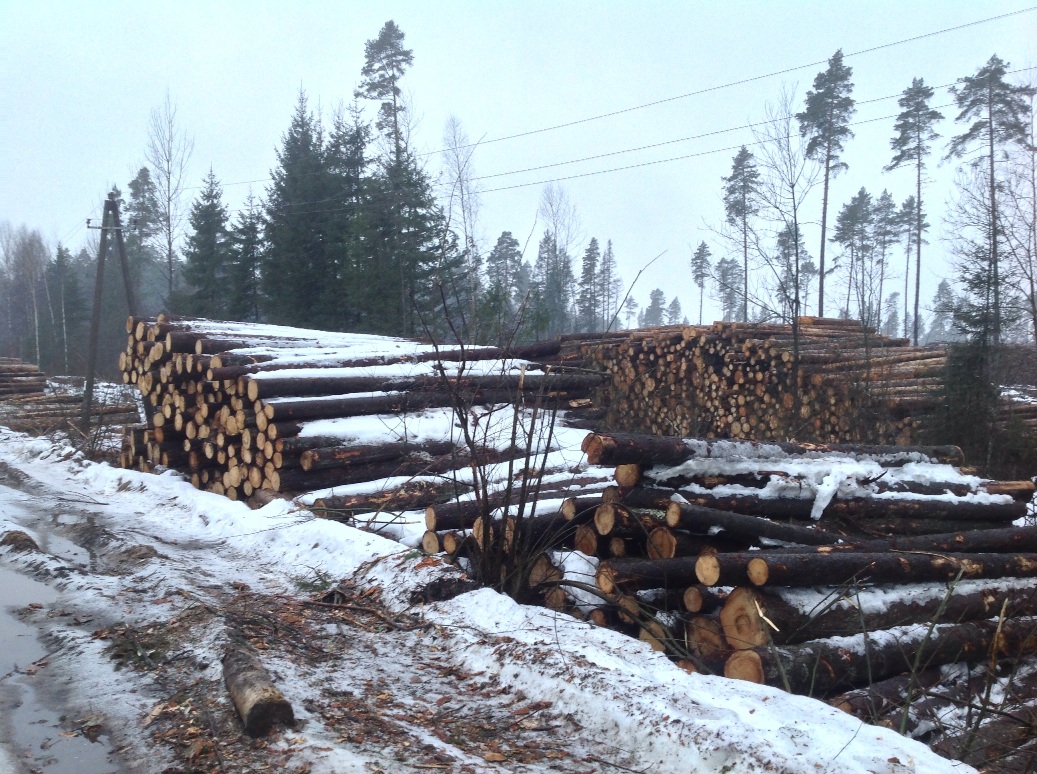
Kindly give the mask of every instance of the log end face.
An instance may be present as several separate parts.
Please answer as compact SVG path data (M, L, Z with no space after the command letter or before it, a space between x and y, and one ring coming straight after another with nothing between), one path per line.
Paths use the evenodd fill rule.
M759 654L753 650L738 650L725 661L724 672L725 677L761 684L765 683L765 674Z

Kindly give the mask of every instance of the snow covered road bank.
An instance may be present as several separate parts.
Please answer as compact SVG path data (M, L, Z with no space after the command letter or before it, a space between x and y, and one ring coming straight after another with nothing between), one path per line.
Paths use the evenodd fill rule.
M684 673L644 644L543 609L520 606L487 590L469 592L444 603L412 604L413 593L454 571L393 541L320 519L283 501L258 510L195 489L175 475L146 475L87 462L51 443L0 430L0 533L23 529L45 550L36 553L0 549L0 562L49 585L58 595L23 617L43 634L49 679L66 688L70 719L103 714L102 727L127 770L159 772L193 766L201 770L248 771L267 763L288 771L464 771L837 772L928 772L971 771L891 732L867 725L817 702L755 685ZM241 735L221 681L220 655L229 630L245 633L296 710L297 726L256 742ZM326 586L342 579L335 594L316 597L301 590L305 583Z

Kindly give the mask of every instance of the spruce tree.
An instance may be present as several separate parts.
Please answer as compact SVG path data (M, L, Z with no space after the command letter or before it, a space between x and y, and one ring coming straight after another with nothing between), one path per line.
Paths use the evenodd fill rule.
M657 327L664 324L666 308L665 294L661 289L657 288L650 292L649 297L649 305L644 309L643 324L644 327Z
M897 134L891 139L891 146L895 156L885 169L889 171L911 163L915 167L916 185L913 228L914 232L913 240L916 252L914 308L914 320L919 320L920 279L922 235L924 227L922 185L925 160L931 149L930 143L939 137L933 128L934 124L945 116L929 106L934 92L932 88L925 85L922 78L914 78L910 87L906 89L898 101L902 112L898 115L894 127ZM919 333L916 327L913 332L913 343L917 346ZM905 287L905 323L907 315L906 308L908 293Z
M722 178L724 184L723 197L727 222L738 230L741 241L743 265L742 270L743 279L742 300L742 321L748 321L748 293L750 224L752 218L759 213L759 193L760 175L752 153L743 145L734 158L730 176Z
M163 309L169 291L159 241L163 228L158 193L148 168L142 167L128 185L129 200L120 211L124 229L124 239L133 287L142 314L155 314Z
M665 325L675 325L680 324L683 316L681 305L678 297L675 296L666 308L665 317Z
M701 325L703 321L704 291L706 282L710 275L711 267L710 259L711 253L706 243L702 241L694 253L691 260L691 268L693 281L700 291L700 299L698 319L698 324Z
M743 284L742 269L740 262L734 258L726 257L719 260L716 264L713 278L714 296L720 303L723 321L735 321L742 311L741 296Z
M183 274L187 287L184 291L184 307L190 314L215 319L226 318L228 290L228 275L231 262L231 255L228 244L228 212L222 200L222 190L211 168L199 195L192 206L189 216L190 232L186 241Z
M521 250L517 239L508 231L502 232L493 248L487 256L485 264L486 278L486 290L480 303L480 315L481 328L487 341L503 346L508 343L515 334L516 312L518 307L525 299L515 297L521 262Z
M805 155L820 162L823 167L823 183L819 267L818 315L824 316L825 251L827 238L827 216L830 182L831 178L848 167L840 160L844 142L854 136L848 125L855 111L852 95L853 85L851 81L852 69L843 64L843 55L840 48L829 60L827 69L817 74L813 83L813 90L807 92L805 110L795 115L800 127L800 136L809 138Z
M581 273L578 289L577 310L578 318L577 323L579 332L595 332L597 329L598 311L600 307L598 267L600 262L600 250L598 240L592 237L583 255Z
M261 318L261 267L264 255L263 232L263 220L260 205L250 192L229 234L228 244L230 256L229 277L229 291L227 313L228 319L252 322L258 322Z
M309 110L305 93L300 92L291 123L277 152L278 165L272 172L265 203L265 239L267 247L262 273L262 291L267 317L274 323L320 328L332 327L336 312L338 283L336 270L327 239L328 207L322 206L326 194L323 133L319 122Z
M893 246L898 240L902 228L899 217L899 213L892 195L885 188L873 205L873 222L874 261L878 275L878 286L875 307L876 325L880 325L882 309L884 309L885 283L888 265L888 255Z
M977 168L981 165L986 167L988 196L986 261L988 265L987 277L991 306L988 323L980 333L985 342L995 345L1000 344L1002 331L1001 278L999 247L1002 229L999 219L998 185L996 171L998 152L1013 144L1025 146L1027 141L1027 124L1028 106L1026 100L1031 91L1025 87L1012 85L1005 80L1007 65L995 55L973 76L959 79L959 85L951 88L959 113L955 120L962 123L971 122L967 130L952 139L947 156L959 158L976 150L981 152L970 163Z

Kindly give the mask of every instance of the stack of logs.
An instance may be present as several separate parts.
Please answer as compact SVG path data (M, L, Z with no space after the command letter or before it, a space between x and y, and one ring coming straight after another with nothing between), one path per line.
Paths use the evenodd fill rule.
M556 513L541 513L510 529L536 535L538 547L575 548L598 561L593 583L601 604L587 608L587 576L572 580L538 556L531 572L531 599L640 636L693 670L724 674L826 698L910 671L949 663L984 661L995 644L1005 656L1037 651L1037 540L1037 528L1012 526L1025 515L1036 488L1032 482L985 481L961 471L962 453L955 447L899 447L758 443L590 433L583 447L591 465L614 466L614 484L597 494L566 499ZM444 549L465 557L487 532L477 508L458 503L428 508L425 522ZM867 703L852 694L835 702L854 712ZM820 489L839 476L845 485L832 488L827 503ZM510 528L498 521L494 526L503 535Z
M356 355L354 335L163 317L155 320L128 320L128 346L119 359L124 381L139 387L149 418L147 425L127 429L121 465L146 470L158 465L185 471L194 485L238 500L259 492L301 492L398 476L440 475L470 466L469 450L451 442L358 444L345 442L341 436L308 433L306 424L318 420L441 409L522 401L548 408L578 408L588 412L589 396L602 380L597 374L564 373L560 366L566 357L557 341L504 351L492 348L443 349L395 339L380 339L381 351L399 354ZM456 488L417 482L406 490L423 504L456 497ZM469 372L460 380L448 376L457 363L504 359L503 363ZM367 369L407 363L416 376L377 376ZM507 458L509 452L479 450L485 462ZM547 372L536 372L531 360L557 364ZM365 506L374 496L363 496ZM342 504L332 501L329 510Z
M600 403L610 407L606 425L611 429L682 436L767 439L797 438L818 441L857 441L908 445L925 412L935 407L946 353L942 348L908 346L908 341L881 336L853 321L802 317L797 326L719 322L709 326L677 326L630 332L625 338L585 343L582 349L587 361L610 377Z
M0 358L0 424L13 430L39 435L57 430L67 430L78 422L82 414L82 395L54 392L48 389L47 377L37 366L12 358ZM137 409L134 403L117 399L113 400L96 399L91 406L90 415L93 424L122 425L139 421Z
M38 394L43 394L46 387L46 375L35 365L26 363L16 358L0 357L0 400L4 400L12 396Z

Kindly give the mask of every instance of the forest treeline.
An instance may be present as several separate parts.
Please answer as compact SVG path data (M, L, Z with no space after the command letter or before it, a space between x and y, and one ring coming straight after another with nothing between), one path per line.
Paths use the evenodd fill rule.
M524 243L508 230L484 245L478 224L479 194L470 163L476 150L455 118L448 124L441 168L434 177L411 141L413 121L400 84L414 60L401 30L390 20L370 42L352 103L325 117L300 93L267 187L231 213L214 169L189 203L184 176L191 147L170 103L153 114L146 162L124 190L113 188L123 220L129 272L143 315L165 310L187 315L406 336L428 336L495 344L538 340L564 333L703 321L706 294L715 299L725 320L788 322L805 313L859 319L885 333L922 343L968 337L991 343L1037 337L1037 163L1034 144L1034 89L1012 81L1007 65L996 56L952 87L958 135L940 139L935 128L944 117L932 104L934 89L916 77L900 96L886 170L910 168L915 185L903 198L862 188L841 206L830 201L831 180L849 170L842 154L853 138L853 72L837 51L801 100L783 91L754 130L756 140L740 148L717 188L724 214L689 255L685 278L674 277L673 288L685 288L685 306L662 290L632 288L622 280L613 243L583 234L575 205L561 187L549 185L543 190L537 219L543 230ZM38 362L47 372L82 372L97 247L49 246L36 229L1 224L0 234L0 353ZM920 273L929 269L927 166L943 159L961 164L947 210L955 281L943 280L933 299L920 299ZM121 270L113 250L106 265L101 327L111 339L102 350L102 363L113 363L126 308ZM820 228L820 241L808 245L806 226Z

